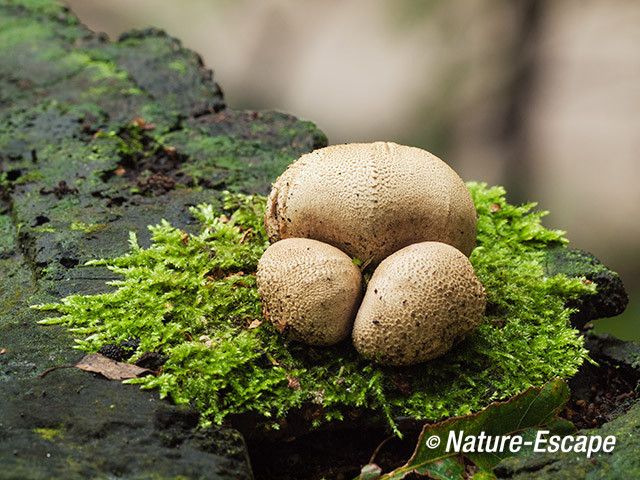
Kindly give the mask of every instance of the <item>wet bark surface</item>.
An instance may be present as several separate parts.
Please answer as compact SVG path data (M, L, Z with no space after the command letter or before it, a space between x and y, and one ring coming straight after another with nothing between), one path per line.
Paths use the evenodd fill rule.
M202 202L216 203L222 189L265 192L274 174L303 153L327 142L323 134L312 125L285 114L235 111L226 108L220 89L197 55L181 47L180 42L156 30L129 33L114 43L86 29L65 9L55 3L1 1L0 6L0 161L2 176L0 210L0 270L0 478L252 478L245 440L236 430L224 427L197 429L198 413L158 398L158 394L75 369L55 370L43 377L39 375L51 366L75 364L82 356L66 328L40 326L36 322L44 316L28 307L75 293L90 294L106 290L105 282L114 276L104 268L81 267L88 259L123 254L129 231L137 231L148 245L147 225L166 219L188 231L193 220L186 208Z

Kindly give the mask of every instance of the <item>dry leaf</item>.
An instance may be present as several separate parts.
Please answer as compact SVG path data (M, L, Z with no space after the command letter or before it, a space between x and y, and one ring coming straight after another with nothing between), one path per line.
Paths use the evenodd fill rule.
M151 130L155 128L156 124L154 123L147 123L143 118L139 117L138 117L132 121L131 124L140 128L143 130Z
M122 380L139 377L152 372L151 370L127 363L119 362L115 361L97 353L93 353L87 355L75 365L75 367L88 372L98 373L111 380Z
M250 329L252 329L256 328L262 324L262 321L258 320L260 319L256 319L252 321L251 322L248 327Z
M272 321L273 324L280 333L284 333L284 332L287 328L287 324L286 320L278 319Z
M301 389L300 384L298 379L292 376L288 375L287 374L288 384L288 388L299 390Z

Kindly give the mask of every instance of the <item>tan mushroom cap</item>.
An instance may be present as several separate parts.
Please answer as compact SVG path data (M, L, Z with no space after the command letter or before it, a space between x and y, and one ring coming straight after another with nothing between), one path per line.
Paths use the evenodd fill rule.
M383 261L374 272L355 320L352 336L355 347L361 355L382 364L395 366L416 364L442 355L456 343L480 325L485 308L485 290L476 277L472 266L467 257L456 249L446 244L437 242L423 242L403 248Z
M470 194L463 181L446 163L425 150L386 142L365 144L349 144L326 147L304 155L291 165L277 180L268 199L265 217L265 225L270 241L293 237L311 238L328 243L365 262L369 260L375 265L394 252L410 244L426 241L440 241L454 246L469 257L474 247L477 230L477 214Z
M292 238L274 243L267 249L258 263L257 278L258 292L261 298L265 317L291 338L312 345L332 345L348 337L362 296L362 275L350 257L333 246L312 239Z

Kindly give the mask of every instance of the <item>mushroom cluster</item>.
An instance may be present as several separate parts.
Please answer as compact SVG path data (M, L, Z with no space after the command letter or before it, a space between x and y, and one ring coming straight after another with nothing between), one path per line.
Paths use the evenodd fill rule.
M351 333L354 345L360 354L378 363L389 365L412 365L440 356L480 325L485 307L485 292L468 259L475 245L477 226L477 214L470 194L463 181L444 161L424 150L388 142L376 142L368 144L349 144L326 147L304 155L291 165L276 181L267 202L265 225L271 244L259 261L257 275L258 292L262 300L265 317L291 338L313 345L331 345L344 340ZM363 297L362 274L351 258L356 258L374 270Z

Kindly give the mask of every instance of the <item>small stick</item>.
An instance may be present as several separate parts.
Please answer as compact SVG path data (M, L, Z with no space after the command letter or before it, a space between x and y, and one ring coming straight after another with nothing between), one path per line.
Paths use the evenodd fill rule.
M250 228L244 232L239 243L244 243L244 242L249 234L252 233L252 229Z
M375 458L378 454L383 446L390 440L394 438L394 436L389 436L380 443L375 450L372 455L368 463L370 464L374 463Z
M61 366L57 366L51 367L46 370L39 375L41 377L39 378L43 378L46 375L52 371L59 369L69 368L73 368L77 366L75 365L63 365Z

